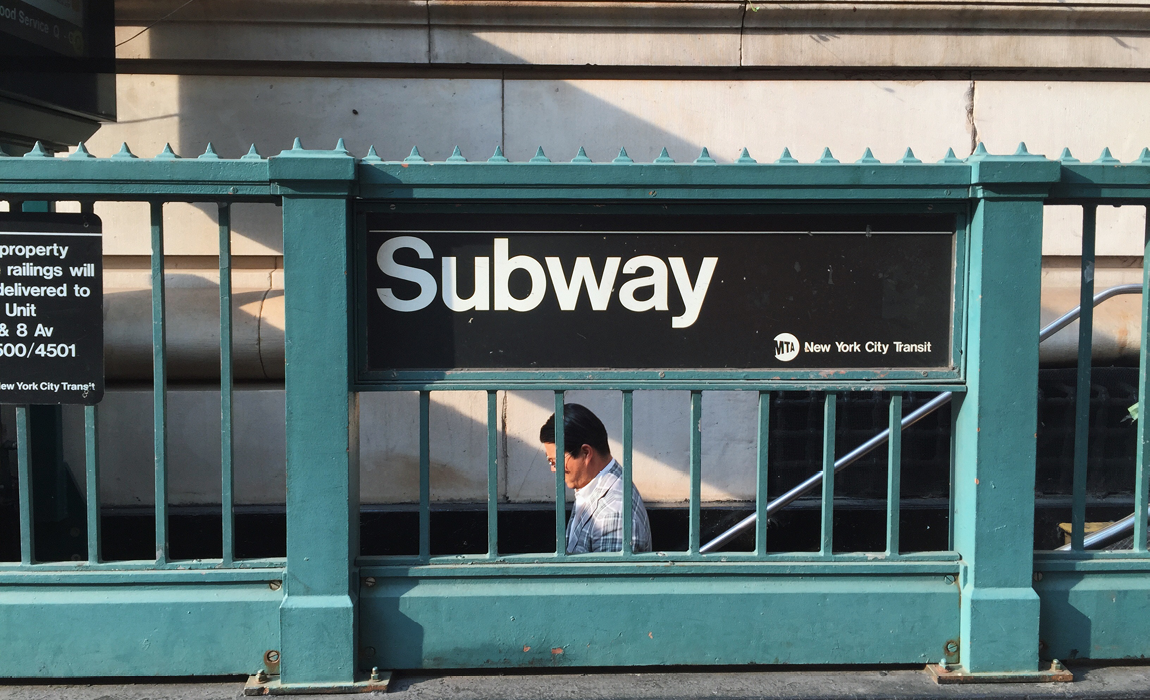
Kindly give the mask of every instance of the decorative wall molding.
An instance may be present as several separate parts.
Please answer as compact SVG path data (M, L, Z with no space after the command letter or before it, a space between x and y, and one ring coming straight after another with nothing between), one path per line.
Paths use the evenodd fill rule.
M1035 69L1150 70L1150 1L1120 3L1085 0L1064 3L1027 0L1004 2L649 2L641 1L583 2L516 0L299 0L237 2L202 0L183 7L175 0L121 0L116 3L118 58L127 60L235 62L288 62L502 66L559 66L895 69Z

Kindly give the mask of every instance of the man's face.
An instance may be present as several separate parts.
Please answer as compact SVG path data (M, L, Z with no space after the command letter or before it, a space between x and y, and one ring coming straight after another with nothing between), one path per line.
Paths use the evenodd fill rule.
M574 489L583 488L597 475L592 464L593 450L589 445L583 445L575 456L568 453L564 455L564 479L567 486ZM545 452L552 472L556 470L557 463L556 456L556 447L554 443L544 443Z

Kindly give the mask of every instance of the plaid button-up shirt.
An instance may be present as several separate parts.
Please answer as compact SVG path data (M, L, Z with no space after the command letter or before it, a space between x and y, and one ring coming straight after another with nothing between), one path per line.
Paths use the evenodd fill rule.
M567 529L567 554L621 551L623 534L623 493L622 466L613 459L604 469L582 489L577 489L575 504ZM632 551L637 552L651 551L651 535L647 513L638 490L632 484Z

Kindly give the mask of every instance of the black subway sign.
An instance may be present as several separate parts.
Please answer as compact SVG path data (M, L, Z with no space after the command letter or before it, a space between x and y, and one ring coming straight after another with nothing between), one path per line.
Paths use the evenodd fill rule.
M80 214L0 214L0 326L0 404L96 404L104 393L103 360L102 245L100 222L96 216Z
M367 214L364 241L366 273L360 292L366 319L366 370L371 371L475 369L947 369L951 368L955 231L953 217L813 218L732 216L700 221L698 217L514 216L430 216Z

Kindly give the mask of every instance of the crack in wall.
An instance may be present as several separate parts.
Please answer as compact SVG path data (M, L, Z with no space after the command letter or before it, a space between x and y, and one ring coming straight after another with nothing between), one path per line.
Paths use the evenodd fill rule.
M262 334L262 329L264 322L264 309L267 298L273 290L274 282L274 276L278 267L268 273L268 278L267 288L261 298L256 319L256 325L257 335L256 340L257 354L259 358L261 370L265 379L271 379L265 364Z
M977 147L979 141L979 137L975 114L976 102L976 81L972 76L969 82L968 88L965 94L966 102L966 116L970 135L969 154L973 154Z
M425 0L425 6L427 26L427 62L430 66L432 62L432 27L430 13L430 0Z
M745 22L748 11L751 11L751 7L749 2L743 2L743 11L741 17L739 37L738 48L738 66L743 68L743 47L745 36Z

